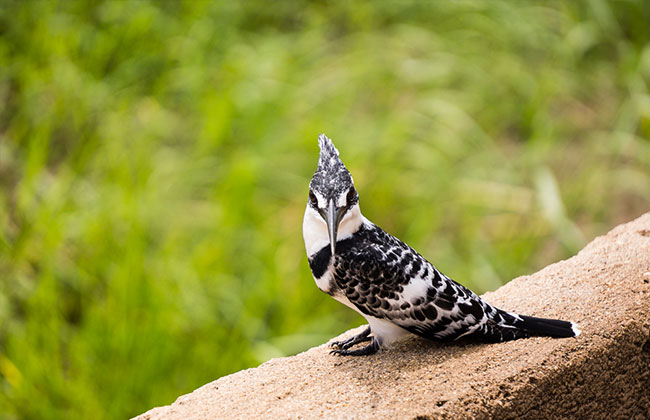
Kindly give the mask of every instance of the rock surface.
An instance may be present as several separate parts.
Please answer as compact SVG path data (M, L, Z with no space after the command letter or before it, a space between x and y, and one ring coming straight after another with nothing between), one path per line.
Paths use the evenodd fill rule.
M486 300L504 309L530 315L571 320L579 324L583 335L569 339L533 338L497 344L479 344L443 345L413 337L373 356L355 358L330 355L325 344L295 356L271 360L258 367L223 377L179 398L172 405L153 409L136 418L143 420L168 419L263 418L275 419L292 418L390 419L587 418L650 418L650 212L633 221L617 227L606 235L595 239L573 258L551 265L532 275L517 278L494 292L484 295ZM356 328L342 335L346 337L361 330Z

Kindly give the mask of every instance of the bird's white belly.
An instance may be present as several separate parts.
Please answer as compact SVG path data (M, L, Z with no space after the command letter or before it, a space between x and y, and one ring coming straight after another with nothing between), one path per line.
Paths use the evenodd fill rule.
M361 314L367 319L372 332L382 346L387 346L411 334L411 333L388 320Z

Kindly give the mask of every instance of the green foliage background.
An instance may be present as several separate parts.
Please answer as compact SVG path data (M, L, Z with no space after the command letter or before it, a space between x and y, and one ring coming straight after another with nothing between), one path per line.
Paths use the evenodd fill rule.
M0 9L0 419L125 418L171 401L209 381L276 356L297 353L363 321L315 288L304 255L301 226L309 179L316 166L318 132L333 137L358 186L364 215L418 249L446 273L479 293L575 253L591 238L650 209L650 5L644 0L547 2L519 1L231 2L1 1Z

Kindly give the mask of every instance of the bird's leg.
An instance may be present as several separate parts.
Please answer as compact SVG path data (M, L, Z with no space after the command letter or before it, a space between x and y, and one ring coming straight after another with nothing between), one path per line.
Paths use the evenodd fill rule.
M336 347L345 350L361 342L370 341L372 338L368 336L371 332L370 326L369 326L359 334L345 340L332 342L329 347Z
M376 353L380 348L380 344L376 337L372 337L370 345L355 350L339 349L333 349L330 353L343 356L357 356L370 355Z

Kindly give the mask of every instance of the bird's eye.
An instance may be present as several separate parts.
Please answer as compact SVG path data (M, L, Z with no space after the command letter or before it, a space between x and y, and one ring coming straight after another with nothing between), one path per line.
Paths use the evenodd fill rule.
M318 202L316 195L310 189L309 195L309 199L311 204L315 206L317 206Z
M352 202L353 202L356 196L356 191L354 187L351 187L349 191L348 192L346 199L349 206Z

